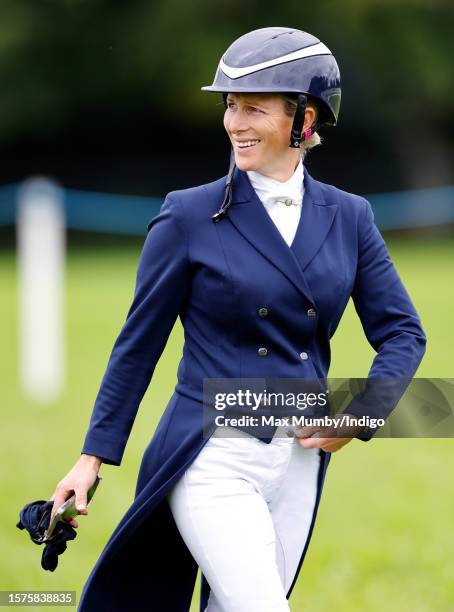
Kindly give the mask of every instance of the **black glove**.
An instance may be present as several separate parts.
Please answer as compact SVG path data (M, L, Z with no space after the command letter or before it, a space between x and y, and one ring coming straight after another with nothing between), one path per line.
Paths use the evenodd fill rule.
M38 545L45 544L41 561L41 565L44 570L54 571L58 564L58 556L66 550L67 546L66 542L75 539L77 532L65 521L59 521L55 529L54 534L51 539L46 539L45 532L49 525L51 513L54 501L39 500L25 505L20 512L20 519L16 526L21 530L26 529L28 532L32 541Z

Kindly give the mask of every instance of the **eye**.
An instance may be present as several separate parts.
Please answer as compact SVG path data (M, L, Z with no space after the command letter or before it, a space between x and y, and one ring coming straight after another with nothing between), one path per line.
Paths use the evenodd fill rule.
M236 107L236 104L232 102L227 102L227 108L231 110L233 110L234 107Z
M260 113L264 112L262 111L256 107L251 106L250 108L249 106L249 110L254 113Z

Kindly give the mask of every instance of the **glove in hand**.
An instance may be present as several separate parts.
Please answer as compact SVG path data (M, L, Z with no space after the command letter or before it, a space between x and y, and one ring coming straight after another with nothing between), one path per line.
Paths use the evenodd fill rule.
M58 564L58 556L62 554L67 548L67 541L75 539L77 532L65 521L59 521L55 529L54 534L50 539L46 539L45 532L49 525L51 512L53 505L53 501L38 500L25 505L19 513L20 521L15 525L22 530L27 530L32 541L38 545L45 544L41 560L41 565L44 570L50 571L54 571Z

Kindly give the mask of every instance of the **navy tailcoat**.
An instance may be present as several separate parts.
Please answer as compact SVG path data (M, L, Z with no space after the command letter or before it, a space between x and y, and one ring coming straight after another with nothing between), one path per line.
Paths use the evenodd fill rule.
M388 254L385 243L375 225L370 204L364 199L313 179L304 168L304 203L293 246L289 248L252 188L246 173L236 169L233 184L233 200L226 217L217 224L211 218L223 200L226 177L205 185L169 193L158 215L151 220L138 267L134 298L123 327L117 338L97 397L82 452L102 457L106 463L119 465L142 398L177 317L183 322L185 340L175 391L144 454L138 477L135 499L110 538L85 584L79 607L80 612L119 612L125 610L167 612L188 611L198 568L178 532L165 497L208 440L202 431L203 378L325 378L330 364L330 342L351 295L366 336L376 353L368 376L413 377L425 350L425 337L419 318ZM319 449L321 458L316 501L310 531L300 562L301 567L312 532L330 454ZM201 611L205 607L209 592L208 582L202 577ZM260 308L268 309L268 316L258 316ZM257 353L259 348L267 348L267 355Z

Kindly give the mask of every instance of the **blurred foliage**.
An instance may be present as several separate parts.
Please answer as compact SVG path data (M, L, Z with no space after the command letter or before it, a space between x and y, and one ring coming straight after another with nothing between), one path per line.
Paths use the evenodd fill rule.
M394 116L407 114L418 122L428 102L433 120L442 121L451 108L454 92L452 74L454 45L452 35L454 3L431 0L345 0L341 3L329 0L313 3L309 10L303 10L300 1L289 0L284 4L251 0L246 3L236 0L158 0L130 0L126 3L115 0L49 0L33 1L3 0L1 4L0 35L0 76L3 94L0 98L0 129L4 139L31 128L41 129L49 123L55 130L70 120L75 110L94 105L107 109L139 99L154 107L162 107L186 117L214 112L210 96L201 95L198 85L211 82L220 55L235 38L252 29L272 25L289 25L310 31L325 41L337 57L342 70L357 94L351 120L366 121L365 102L383 119L392 121Z
M454 131L451 109L454 92L453 66L454 44L452 35L454 2L445 0L320 0L305 6L298 0L287 0L285 4L259 0L128 0L2 0L0 7L0 133L3 148L23 137L71 133L71 127L97 115L111 121L112 130L125 123L132 131L145 108L155 122L170 119L181 129L187 127L197 133L197 126L218 125L222 108L217 97L200 92L200 86L211 83L220 56L232 41L249 30L275 25L286 25L309 31L324 41L338 59L343 79L343 98L341 122L368 139L383 138L399 143L406 142L410 165L419 163L412 153L420 142L429 153L441 150L435 182L449 181L449 159L453 156L449 133Z

